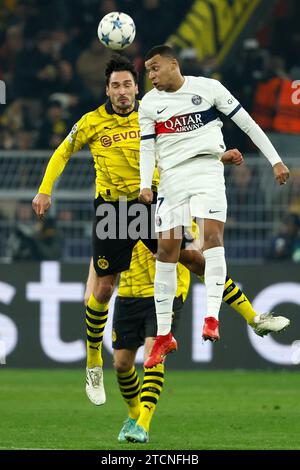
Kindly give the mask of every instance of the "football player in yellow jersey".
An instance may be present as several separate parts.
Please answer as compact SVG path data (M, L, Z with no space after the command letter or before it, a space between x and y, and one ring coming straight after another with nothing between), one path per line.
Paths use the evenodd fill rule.
M118 436L118 442L126 442L126 434L129 433L128 440L145 443L149 441L149 427L164 384L164 364L160 364L151 369L144 368L144 377L141 385L135 366L135 360L137 351L140 346L145 345L145 359L152 348L157 329L154 298L155 258L140 240L133 249L130 269L122 273L119 280L118 293L115 303L113 321L112 344L114 351L114 364L120 391L128 408L128 416L125 420ZM173 307L174 313L172 332L176 329L183 305L188 293L190 281L190 271L178 262L177 271L178 287ZM84 299L88 300L95 277L95 272L91 263L90 271Z
M88 144L93 157L96 174L95 214L93 234L93 265L97 274L86 309L87 343L87 383L86 390L89 397L95 404L103 404L106 398L103 383L101 350L103 335L108 313L108 304L115 287L118 273L128 269L130 264L132 251L139 238L155 253L157 246L155 235L151 238L151 216L155 209L155 204L148 208L138 202L140 178L139 173L139 145L140 141L136 97L138 92L137 73L133 65L125 57L115 56L108 62L106 69L106 92L109 100L97 109L84 115L73 127L70 133L60 145L51 157L38 193L33 200L33 208L38 216L42 217L51 205L51 194L54 183L63 170L72 154ZM133 238L128 235L128 228L135 218L130 212L136 210L138 204L142 208L146 217L145 224L146 228L140 236ZM101 393L92 397L94 385L100 385ZM157 188L158 172L153 178L153 190Z
M88 144L93 156L96 175L95 214L93 236L93 264L96 274L93 290L86 307L87 347L87 381L86 392L93 403L100 405L106 401L103 383L102 358L101 352L103 335L108 313L108 304L115 287L118 273L127 270L130 265L132 251L139 239L155 254L158 242L150 230L155 226L151 222L155 209L155 197L152 205L145 205L138 202L140 180L139 169L139 146L140 142L136 96L138 92L137 73L132 63L122 56L116 56L108 62L106 69L106 92L109 100L97 109L84 115L73 127L70 133L60 145L51 157L38 193L33 200L33 210L42 218L51 205L51 196L54 183L64 169L72 154ZM199 275L203 274L203 258L200 252L192 250L182 250L180 261L192 271ZM239 161L240 155L238 151L231 154L233 164ZM143 216L143 223L136 224L136 215L139 210ZM152 187L155 192L158 181L158 174L155 172ZM134 233L129 234L131 228ZM249 322L254 322L253 317ZM261 325L256 324L261 329Z

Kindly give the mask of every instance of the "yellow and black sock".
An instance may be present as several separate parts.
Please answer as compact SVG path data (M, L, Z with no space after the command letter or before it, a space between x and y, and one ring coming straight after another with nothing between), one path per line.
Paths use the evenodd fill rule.
M139 416L140 412L140 382L134 365L129 371L125 372L117 372L117 378L121 394L127 404L129 412L129 417L137 420Z
M237 312L244 317L248 324L253 325L254 323L254 317L258 314L254 310L251 303L246 296L235 284L227 275L224 288L223 301L225 302Z
M92 368L98 366L102 367L103 363L102 356L102 344L104 331L107 320L108 314L108 304L101 304L91 293L86 309L86 316L87 338L87 367Z
M141 396L140 417L136 423L143 427L145 431L149 431L150 424L158 401L163 387L164 381L164 364L159 364L152 368L144 368L144 378L141 391Z

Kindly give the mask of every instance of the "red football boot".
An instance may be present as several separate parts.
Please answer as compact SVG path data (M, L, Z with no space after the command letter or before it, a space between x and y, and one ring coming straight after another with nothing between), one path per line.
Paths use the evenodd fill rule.
M145 361L144 365L147 369L155 366L160 363L162 363L165 356L173 351L177 350L177 343L171 332L166 335L160 335L155 338L155 341L149 356L147 360Z
M220 322L213 317L206 317L204 320L204 324L203 329L202 336L205 341L209 340L213 342L220 340L219 329L218 327Z

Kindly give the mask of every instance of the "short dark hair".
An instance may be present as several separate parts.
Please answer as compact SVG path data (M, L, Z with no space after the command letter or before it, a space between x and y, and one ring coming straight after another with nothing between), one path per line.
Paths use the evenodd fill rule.
M178 57L177 54L173 48L167 45L157 45L159 46L155 46L148 51L145 57L145 61L147 61L156 55L160 55L164 57L169 57L178 61Z
M124 56L122 56L119 54L114 54L108 62L106 66L105 74L106 78L106 85L108 85L110 80L111 74L114 72L123 71L127 71L131 73L133 77L136 84L137 84L138 80L138 73L133 63L128 59Z

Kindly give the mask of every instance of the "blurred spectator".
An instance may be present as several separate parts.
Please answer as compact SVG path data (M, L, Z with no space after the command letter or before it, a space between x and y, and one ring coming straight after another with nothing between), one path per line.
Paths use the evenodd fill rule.
M300 218L300 169L298 168L293 168L290 173L290 181L288 187L288 208L289 212L291 212L297 214Z
M46 99L49 94L55 90L54 86L57 76L56 64L54 58L54 50L52 37L50 33L42 30L38 35L36 45L33 50L27 49L22 52L17 58L15 77L16 96L26 96L37 97L41 99Z
M18 202L15 209L15 220L17 225L21 224L22 225L24 224L32 227L35 221L35 217L30 203L27 202L29 201L21 201L23 200L19 201Z
M103 0L100 2L99 11L99 18L101 18L107 14L114 11L118 11L119 10L117 2L114 0Z
M7 250L7 256L12 261L32 261L53 260L57 260L61 258L62 250L62 241L56 229L55 222L53 218L48 217L47 219L38 222L34 228L29 225L18 222L14 231L8 241ZM30 204L28 204L29 207L32 213Z
M296 262L300 262L300 236L299 232L300 226L300 219L298 215L292 213L288 213L284 217L278 232L273 238L270 243L269 249L267 253L267 258L270 259L279 261L288 260L292 260Z
M158 28L158 25L167 25L174 24L173 17L174 10L171 5L168 7L160 0L141 0L142 8L136 9L135 19L137 30L143 32L142 48L143 56L152 46L163 43L167 37L164 28Z
M300 59L299 55L300 47L300 34L299 30L298 30L291 35L287 44L287 46L284 50L284 54L286 58L287 64L288 69L290 69L296 66L296 67L300 67ZM298 4L298 9L300 8ZM299 10L299 14L300 14L300 10ZM299 24L298 27L299 29Z
M292 96L294 92L293 84L293 80L299 77L299 68L295 67L290 70L290 77L285 69L285 62L283 58L277 56L273 56L268 63L264 75L264 80L258 84L254 100L254 105L253 116L257 123L266 131L275 131L279 133L299 135L300 131L300 109L298 104L293 101Z
M264 207L264 197L262 192L259 187L259 179L253 175L251 168L245 164L238 166L231 167L230 182L227 186L228 216L228 226L234 222L256 222L265 220Z
M15 139L17 146L17 150L24 150L22 151L33 149L34 147L34 133L28 130L23 130L19 131L16 135L16 139Z
M193 75L197 76L202 75L203 72L201 64L197 57L197 53L195 49L193 48L185 48L187 49L182 49L179 53L179 59L181 63L181 66L183 74L188 76Z
M139 74L139 75L143 73L144 69L144 61L141 50L142 49L141 44L141 40L140 42L139 37L136 37L134 41L129 47L124 50L124 55L125 55L134 63L135 67ZM139 83L139 89L142 85L141 80Z
M2 142L4 149L8 150L15 149L27 149L34 148L36 140L38 116L39 116L40 108L39 102L35 100L17 99L4 108L4 112L0 119L0 129L2 137Z
M41 129L39 138L38 147L42 149L54 149L61 143L63 139L66 135L69 128L69 124L67 120L64 116L64 111L62 106L59 101L51 101L46 112L46 118Z
M252 104L255 91L258 81L262 79L268 54L260 48L258 41L254 38L248 38L243 42L241 50L239 51L237 59L232 66L227 69L223 75L224 84L228 86L229 89L233 90L235 95L243 105L249 112L252 110Z
M17 57L23 49L24 42L23 39L22 30L19 25L15 25L8 28L6 32L5 42L0 48L0 70L2 70L2 75L7 87L10 91L15 70Z
M92 99L91 94L86 90L78 76L76 75L71 63L65 60L61 60L57 65L57 72L56 91L50 97L50 101L56 101L60 103L63 109L71 114L74 122L82 114L82 107L87 101L88 105Z
M102 46L97 38L94 38L91 42L89 48L83 51L80 55L77 62L77 72L84 85L91 93L98 104L105 92L105 78L104 73L105 66L111 55L108 49Z
M288 78L288 73L286 67L286 63L284 57L285 56L272 55L274 56L270 56L269 60L267 60L266 65L264 72L263 78L266 79L276 77L283 79L283 80Z
M276 113L273 122L273 129L276 131L281 133L299 135L300 133L300 108L299 103L295 103L292 98L295 90L293 88L293 81L289 79L282 80L278 97L276 104Z
M274 77L259 83L256 89L256 93L254 99L254 107L252 115L254 119L261 128L266 131L269 131L273 129L273 124L276 111L277 98L281 88L282 79L278 77Z
M73 218L73 214L71 210L67 209L61 209L57 214L57 221L60 222L67 223L72 222Z
M52 44L53 56L56 60L60 60L61 56L62 56L62 52L69 42L70 40L68 32L65 28L56 27L51 33L52 40Z
M9 105L6 107L3 115L2 122L3 127L7 127L8 128L12 131L17 131L21 129L24 125L24 120L25 118L24 113L23 100L19 99L14 101Z

